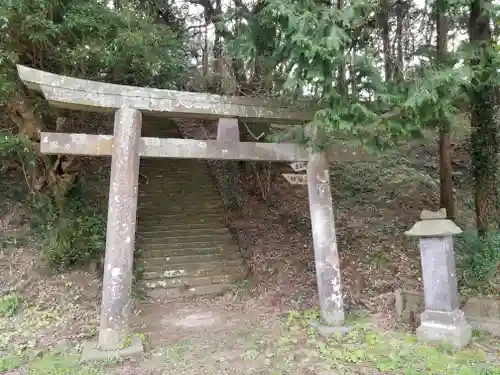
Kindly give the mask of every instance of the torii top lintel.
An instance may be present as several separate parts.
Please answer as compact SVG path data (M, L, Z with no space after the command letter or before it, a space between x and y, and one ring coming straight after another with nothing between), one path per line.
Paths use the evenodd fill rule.
M31 68L21 65L17 65L18 75L28 88L41 92L52 105L62 108L100 112L110 112L127 105L143 112L158 116L173 117L210 118L232 117L240 118L255 122L262 122L291 124L298 124L312 120L313 112L309 110L288 107L273 101L246 97L237 97L209 94L120 85L87 80L59 75Z

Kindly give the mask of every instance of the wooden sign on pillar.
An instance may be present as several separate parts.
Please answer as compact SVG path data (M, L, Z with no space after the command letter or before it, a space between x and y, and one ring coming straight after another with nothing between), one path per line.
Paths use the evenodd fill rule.
M282 176L292 185L307 185L307 175L305 174L293 174L282 173Z

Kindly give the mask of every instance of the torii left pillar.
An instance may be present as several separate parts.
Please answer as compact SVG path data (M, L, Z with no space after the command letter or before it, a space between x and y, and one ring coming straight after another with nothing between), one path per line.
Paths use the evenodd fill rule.
M107 223L106 244L100 326L98 345L86 348L82 354L82 359L100 359L106 357L113 357L126 356L142 353L143 349L141 339L129 337L129 321L131 313L131 290L133 275L133 267L138 191L138 180L140 159L139 152L139 145L141 134L142 115L140 111L129 107L123 107L115 112L114 130Z

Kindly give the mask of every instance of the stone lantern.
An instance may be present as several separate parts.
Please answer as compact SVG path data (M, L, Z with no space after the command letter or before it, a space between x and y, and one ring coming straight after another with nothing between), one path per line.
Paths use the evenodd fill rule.
M444 341L459 349L465 347L470 341L472 337L472 328L466 321L464 314L459 308L459 303L453 243L453 236L459 234L463 231L451 221L446 218L446 212L444 208L436 212L424 210L421 214L421 218L405 235L419 238L424 289L425 309L421 316L421 324L417 329L417 336L418 340L435 341Z

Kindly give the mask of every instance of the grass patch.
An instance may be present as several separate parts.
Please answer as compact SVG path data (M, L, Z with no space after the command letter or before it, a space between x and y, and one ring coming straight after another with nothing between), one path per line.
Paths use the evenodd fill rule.
M18 356L12 355L7 355L7 356L0 358L0 372L4 372L15 369L19 367L20 367L23 362L22 358Z
M374 326L365 315L352 315L347 318L347 324L353 329L346 335L332 335L328 339L320 336L306 324L310 319L317 318L318 314L314 310L303 313L290 313L285 323L279 339L265 343L265 346L257 346L248 350L243 359L253 361L260 357L272 370L287 371L291 365L315 363L324 370L335 370L345 374L363 373L375 370L385 374L414 375L418 374L441 375L500 375L500 363L493 363L494 353L479 348L469 348L459 351L445 344L434 345L417 342L416 337L410 333L382 331Z
M18 368L23 368L28 375L105 375L104 368L96 363L92 364L85 364L80 362L77 355L73 355L56 353L48 353L40 358L28 359L28 355L26 352L24 356L18 355L9 355L0 359L0 372L4 372Z
M10 317L14 316L17 312L19 307L20 302L19 301L19 297L15 294L10 293L12 294L7 294L1 297L0 298L0 316L6 317Z
M94 365L80 363L76 356L52 354L47 354L41 358L27 365L28 374L33 375L104 375L105 373L103 369Z

